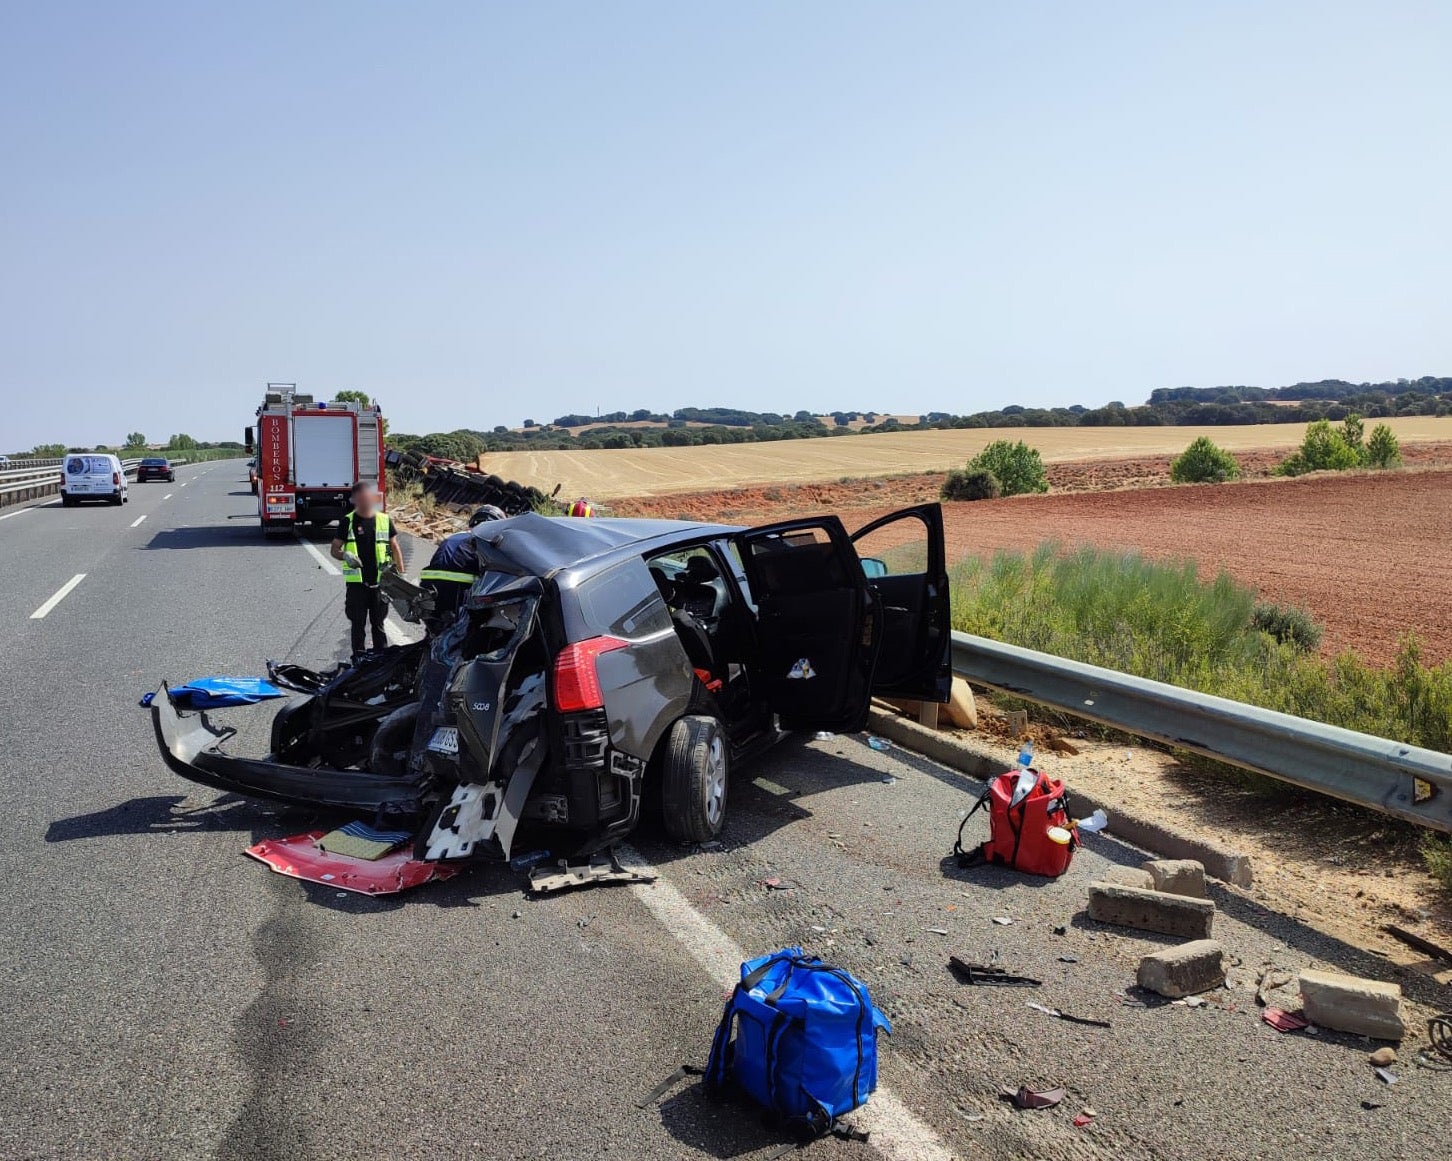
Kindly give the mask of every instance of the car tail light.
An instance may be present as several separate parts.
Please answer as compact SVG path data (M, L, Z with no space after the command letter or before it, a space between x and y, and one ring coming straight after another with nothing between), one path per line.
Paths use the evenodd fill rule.
M629 642L614 637L602 636L573 644L560 651L555 660L554 673L554 706L557 711L567 713L603 708L603 697L596 668L597 659L601 654L627 647Z
M113 472L113 485L119 486L121 482L121 478L120 473Z

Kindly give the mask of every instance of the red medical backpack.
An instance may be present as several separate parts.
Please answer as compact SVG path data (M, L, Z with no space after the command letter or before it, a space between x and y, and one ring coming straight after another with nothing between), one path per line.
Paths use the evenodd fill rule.
M1067 808L1067 796L1063 783L1034 770L1037 780L1030 792L1015 806L1009 805L1020 775L1015 769L996 776L960 825L954 851L963 867L985 862L1002 865L1031 874L1056 877L1068 869L1078 838ZM985 803L989 809L990 838L971 852L962 848L962 835L968 819ZM1051 827L1064 828L1072 837L1068 844L1057 843L1047 834Z

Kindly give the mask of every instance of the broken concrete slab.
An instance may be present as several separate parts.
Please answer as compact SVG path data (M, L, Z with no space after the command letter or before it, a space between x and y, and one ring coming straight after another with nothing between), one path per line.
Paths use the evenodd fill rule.
M1142 958L1137 973L1137 986L1172 999L1179 999L1218 987L1224 983L1226 975L1223 965L1224 950L1220 942L1201 938L1175 947L1165 948Z
M1155 882L1150 872L1139 868L1127 867L1111 867L1103 877L1103 881L1146 890L1156 890Z
M1216 909L1212 901L1099 881L1090 884L1088 912L1090 918L1106 923L1192 939L1210 939Z
M1152 889L1167 893L1202 898L1208 898L1205 886L1205 869L1203 863L1193 859L1157 859L1145 861L1142 868L1152 877Z
M1401 1041L1407 1029L1400 1013L1401 989L1399 985L1314 969L1300 971L1299 984L1305 1016L1316 1024L1335 1030L1381 1039Z

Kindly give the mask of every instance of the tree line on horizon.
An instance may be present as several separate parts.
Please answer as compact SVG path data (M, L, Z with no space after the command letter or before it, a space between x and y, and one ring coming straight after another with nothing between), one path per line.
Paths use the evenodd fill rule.
M822 418L804 409L790 414L723 408L680 408L668 414L643 409L598 415L566 414L544 423L526 419L522 430L498 426L489 431L465 428L419 435L390 433L390 446L468 462L483 453L516 450L627 450L635 448L761 442L908 431L972 428L1144 426L1223 426L1278 423L1341 422L1354 413L1371 420L1408 415L1452 415L1452 377L1426 377L1375 383L1325 380L1272 388L1240 386L1158 388L1143 405L1129 406L1117 401L1095 408L1082 406L1035 408L1017 405L966 414L931 412L919 415L916 424L877 412L836 411Z

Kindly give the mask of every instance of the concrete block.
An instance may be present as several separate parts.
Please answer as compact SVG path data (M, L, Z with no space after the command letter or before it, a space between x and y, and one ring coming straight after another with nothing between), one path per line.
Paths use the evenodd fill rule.
M1138 969L1137 982L1140 987L1173 999L1181 998L1215 988L1224 983L1226 975L1223 965L1223 946L1214 940L1202 939L1158 951L1142 958Z
M1172 894L1203 898L1208 898L1205 886L1205 868L1201 862L1191 859L1157 859L1144 862L1143 869L1152 876L1154 890Z
M1298 975L1304 1015L1313 1022L1327 1028L1382 1039L1398 1041L1405 1037L1406 1027L1400 1012L1401 990L1399 985L1306 968Z
M1146 890L1155 890L1155 882L1150 872L1139 868L1127 867L1113 867L1104 874L1104 881L1124 886L1128 886Z
M1100 881L1090 884L1088 913L1091 918L1100 922L1136 928L1191 939L1209 939L1216 909L1212 901L1175 895Z

